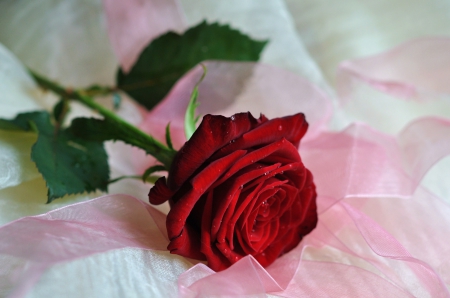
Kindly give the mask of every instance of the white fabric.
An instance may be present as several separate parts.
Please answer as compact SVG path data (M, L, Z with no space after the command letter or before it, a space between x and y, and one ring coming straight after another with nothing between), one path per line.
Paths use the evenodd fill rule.
M367 1L346 0L337 2L309 0L271 1L246 0L242 1L210 1L184 0L180 2L191 26L204 18L230 24L260 39L270 38L270 42L263 54L262 61L284 67L304 76L331 93L337 62L385 50L407 39L427 34L450 34L449 1L408 1L404 0L388 1ZM107 37L105 19L100 1L77 0L51 1L3 0L0 4L0 41L26 65L67 85L82 86L94 83L112 84L117 64ZM29 297L176 297L177 277L191 266L187 260L167 254L133 249L123 249L93 256L73 262L55 266L41 278ZM45 184L27 158L33 137L28 134L13 135L0 131L0 225L27 215L39 214L65 205L99 196L99 193L63 198L47 206ZM49 105L41 100L36 90L30 93L34 86L24 69L5 48L0 47L0 117L13 117L16 112ZM450 175L450 157L439 163L425 178L423 182L438 194L450 201L450 186L441 178ZM146 201L149 186L135 181L123 181L109 189L113 193L125 192ZM384 113L385 107L372 105L367 117ZM342 113L340 118L334 120L337 128L349 123ZM114 174L130 172L120 164L115 165ZM397 109L398 117L409 117L409 111ZM361 111L355 110L351 116L365 118ZM121 147L112 145L109 149L118 153ZM78 113L86 112L79 108Z

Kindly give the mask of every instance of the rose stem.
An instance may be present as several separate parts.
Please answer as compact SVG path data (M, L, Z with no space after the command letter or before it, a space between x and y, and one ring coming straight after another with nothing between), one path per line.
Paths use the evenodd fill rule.
M144 150L153 156L165 166L167 170L169 169L174 156L176 152L158 141L151 136L145 133L136 127L130 124L109 110L94 101L92 97L85 95L82 90L73 90L67 89L30 70L29 73L42 88L50 90L59 95L65 98L77 100L88 107L96 111L110 121L115 123L120 126L133 133L146 142L148 147Z

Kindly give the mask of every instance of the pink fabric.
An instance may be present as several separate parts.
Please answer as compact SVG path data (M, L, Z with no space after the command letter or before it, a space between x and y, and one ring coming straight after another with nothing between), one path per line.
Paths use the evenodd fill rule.
M184 17L181 12L179 4L177 0L129 0L123 1L107 0L103 0L103 4L108 24L108 33L116 55L121 65L125 72L129 71L140 53L152 39L170 30L175 31L182 31L185 27Z
M57 263L71 260L114 249L130 247L161 250L165 250L169 242L165 230L160 230L159 227L165 227L165 215L143 202L130 196L124 195L109 195L89 201L68 206L37 216L25 217L0 227L0 259L1 263L0 276L0 289L5 290L9 289L11 297L23 297L38 279L45 269Z
M345 61L341 63L338 70L337 83L337 88L342 98L347 98L350 94L352 90L352 85L361 81L383 92L405 98L412 98L424 100L429 100L437 96L450 93L449 74L448 70L450 67L450 39L446 37L428 37L410 41L384 53L375 56L349 61Z
M304 139L313 138L326 128L326 126L332 115L332 107L331 102L324 92L304 79L288 71L273 66L254 63L207 61L203 65L207 67L207 74L199 87L199 95L198 100L200 104L197 111L198 115L213 114L220 114L229 117L238 111L242 112L251 111L256 118L262 112L269 118L280 117L300 112L305 113L309 126L308 133ZM165 134L165 126L170 122L172 140L175 148L180 148L186 140L184 133L184 116L190 98L191 92L204 72L202 66L197 66L180 79L172 89L164 101L147 114L140 126L141 129L164 142ZM145 171L155 160L141 152L136 152L135 165L139 172ZM273 108L274 98L284 104ZM144 164L142 160L148 160Z
M339 132L328 132L325 127L331 112L331 104L324 94L305 80L271 66L247 64L208 62L209 74L200 87L200 111L229 114L247 109L265 111L271 117L277 113L288 114L303 111L311 125L308 137L302 141L300 149L304 162L314 175L318 193L319 226L296 247L267 268L263 268L251 257L244 258L226 270L217 273L198 263L179 277L178 288L180 297L199 297L217 295L252 295L263 298L268 293L289 297L313 296L338 297L450 297L446 284L450 284L449 246L446 240L450 232L450 206L418 184L434 163L450 152L450 120L435 117L419 119L409 124L396 136L383 134L364 124L354 124ZM40 216L23 218L0 228L0 275L7 277L1 286L10 288L12 297L22 297L45 269L54 264L117 248L134 247L149 249L165 249L168 242L163 229L164 216L149 205L124 195L113 195L59 209ZM188 97L200 74L200 69L196 68L179 81L168 96L144 121L143 127L156 135L171 120L174 140L178 147L182 142L182 118ZM410 68L402 71L408 58L415 63L427 60L427 55L421 56L409 48L417 46L417 41L401 47L404 56L395 73L399 82L419 84ZM394 61L390 53L366 59L367 64L382 69ZM428 40L422 42L441 47L444 39ZM429 91L437 85L424 84L419 87ZM380 79L379 73L372 68L374 78ZM277 104L276 113L269 108ZM439 54L450 56L450 50ZM443 89L432 89L441 92L448 92ZM365 80L363 75L354 78Z

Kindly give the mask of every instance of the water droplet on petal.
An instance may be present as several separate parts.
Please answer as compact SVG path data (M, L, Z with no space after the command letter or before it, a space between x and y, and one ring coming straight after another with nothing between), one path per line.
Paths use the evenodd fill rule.
M235 116L233 115L229 118L233 121L235 120Z
M282 125L279 125L278 128L279 132L280 131L283 129Z

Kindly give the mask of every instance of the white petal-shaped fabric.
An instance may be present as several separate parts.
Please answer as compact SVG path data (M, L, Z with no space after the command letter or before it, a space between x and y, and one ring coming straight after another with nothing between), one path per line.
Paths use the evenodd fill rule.
M227 115L244 110L264 113L271 117L304 111L311 128L302 142L300 152L306 165L313 172L318 192L319 225L299 246L264 269L251 257L244 258L226 270L216 273L201 263L168 254L164 222L168 206L159 207L163 213L144 203L149 187L137 181L122 181L109 190L114 194L87 201L85 196L70 197L45 206L45 184L30 168L32 164L26 157L34 137L27 134L20 138L8 133L0 135L0 149L12 157L0 160L3 169L9 163L16 171L1 190L0 235L0 289L2 296L127 297L228 297L232 296L261 297L450 297L450 264L445 257L450 252L445 240L450 231L450 187L443 177L450 175L447 156L450 152L450 111L448 84L450 73L445 66L450 57L446 48L450 39L445 37L417 39L389 50L401 42L427 34L447 34L449 19L445 17L446 1L370 1L363 3L345 0L337 8L322 1L212 1L183 0L178 8L172 1L129 1L129 7L113 6L111 1L64 1L44 1L41 6L25 1L3 1L0 5L0 39L23 63L64 83L79 86L95 83L111 84L117 64L112 52L124 66L135 58L133 51L117 42L126 38L138 45L152 34L148 31L141 34L133 22L149 25L151 14L136 10L137 3L160 10L171 19L157 28L174 28L186 21L192 25L204 18L227 22L257 38L271 40L261 59L269 64L208 62L209 74L200 87L200 113L214 112ZM126 99L120 114L161 139L166 123L171 120L175 146L183 144L182 119L189 95L202 71L195 67L175 85L169 96L148 115ZM8 50L0 48L1 89L19 98L2 117L12 117L15 112L48 105L26 90L35 87L21 65ZM153 161L125 145L108 144L114 175L138 173ZM114 20L129 22L137 31L127 37ZM119 19L114 9L120 9L127 18ZM324 77L335 85L336 94ZM87 111L76 107L76 113L83 114ZM0 106L10 100L1 98ZM180 11L187 16L178 20ZM126 14L134 11L135 19ZM340 69L335 81L333 73ZM109 46L108 35L114 47Z

